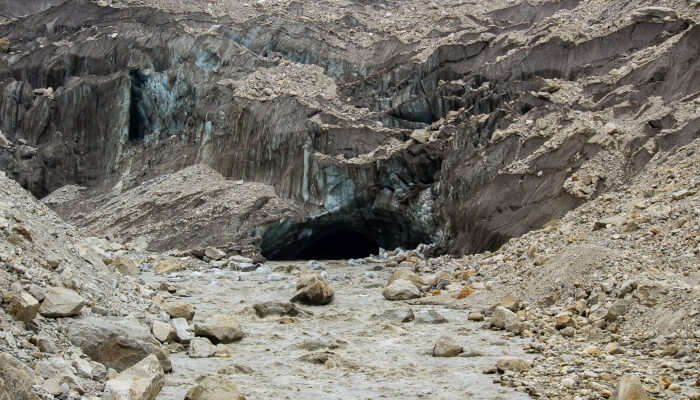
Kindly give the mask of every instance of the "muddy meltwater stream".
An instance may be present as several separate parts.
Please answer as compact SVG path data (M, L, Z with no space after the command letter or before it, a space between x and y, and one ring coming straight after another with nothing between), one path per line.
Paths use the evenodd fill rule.
M247 335L239 342L229 344L233 355L228 358L190 358L185 351L172 354L173 372L167 376L166 385L157 399L182 399L196 377L223 371L233 379L247 399L367 399L383 398L400 399L422 398L429 399L525 399L528 395L509 390L493 383L494 375L486 375L481 371L494 365L497 358L509 355L528 358L522 351L523 341L517 338L503 340L502 333L481 329L482 322L467 321L469 310L459 306L459 301L452 304L428 305L427 297L421 302L387 301L382 295L382 289L391 271L379 270L379 264L352 265L345 261L323 261L329 281L335 292L335 300L327 306L299 306L314 315L257 317L252 305L264 302L287 302L295 292L296 277L308 268L306 261L275 261L249 272L212 269L205 272L184 272L167 276L144 274L147 283L167 282L177 288L172 300L193 304L196 310L195 321L211 313L235 313ZM465 349L460 357L444 358L432 357L434 342L444 333L453 336ZM405 323L388 315L394 309L397 316L406 313L410 308L416 319Z

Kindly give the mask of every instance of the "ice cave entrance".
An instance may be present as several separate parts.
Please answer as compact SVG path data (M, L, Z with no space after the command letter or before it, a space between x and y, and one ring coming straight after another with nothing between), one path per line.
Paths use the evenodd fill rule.
M410 249L422 243L430 243L430 235L419 227L420 225L397 213L360 210L349 212L328 213L302 222L284 221L267 229L262 239L261 248L263 256L270 260L305 260L310 259L323 260L361 258L378 253L379 248L392 249L399 247Z

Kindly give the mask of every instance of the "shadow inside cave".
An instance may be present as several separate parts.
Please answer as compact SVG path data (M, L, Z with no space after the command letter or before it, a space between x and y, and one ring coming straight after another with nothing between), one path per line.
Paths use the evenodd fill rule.
M394 212L356 209L351 211L339 211L318 216L302 222L283 221L267 229L262 238L261 247L262 255L270 260L298 260L315 259L322 260L362 258L379 253L379 248L392 249L399 247L406 248L414 248L422 243L431 243L431 236L421 226L405 216Z

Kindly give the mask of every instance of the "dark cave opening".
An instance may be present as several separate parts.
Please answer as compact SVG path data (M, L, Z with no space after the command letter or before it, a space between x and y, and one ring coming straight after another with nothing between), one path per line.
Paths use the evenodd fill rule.
M300 260L313 259L322 260L362 258L379 253L379 248L391 250L397 248L412 249L423 243L432 243L431 235L419 224L405 216L395 212L359 209L326 214L300 222L282 221L266 230L260 245L262 255L270 260Z
M134 70L129 72L131 83L131 92L129 122L129 141L136 142L143 140L146 134L147 128L149 126L148 117L144 109L144 89L146 82L146 76L138 70Z
M371 238L361 233L348 230L340 230L333 232L329 232L323 235L318 235L317 239L307 242L301 250L296 256L297 259L306 259L329 260L339 259L362 258L369 256L373 254L377 254L380 246Z

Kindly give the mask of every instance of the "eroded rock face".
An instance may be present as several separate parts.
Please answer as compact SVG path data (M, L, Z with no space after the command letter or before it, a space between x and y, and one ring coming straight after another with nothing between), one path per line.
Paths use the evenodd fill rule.
M95 231L131 238L145 235L153 249L215 246L252 255L261 250L268 258L302 258L313 243L332 231L363 232L372 245L391 248L434 241L457 254L498 247L507 239L538 227L633 176L655 153L690 140L697 131L697 117L688 109L698 88L696 46L700 33L692 14L668 7L609 4L616 11L600 17L601 23L574 41L568 30L584 8L574 1L540 5L487 3L463 11L474 20L450 19L449 24L461 35L390 29L395 35L358 36L359 20L374 17L351 6L343 23L329 24L286 9L273 17L267 7L249 9L259 20L240 20L240 10L180 19L171 10L100 7L83 0L71 0L55 8L14 6L33 16L0 27L0 37L8 35L12 50L24 55L0 65L0 128L11 143L0 156L0 166L40 197L68 184L89 187L70 200L47 199L71 221ZM232 182L213 179L194 189L198 174L177 175L177 170L203 163L226 178L243 180L245 202L228 201ZM205 217L198 221L169 218L184 208L200 207ZM207 9L201 3L169 4L185 13ZM532 32L553 14L557 17L544 37ZM179 188L168 195L161 188L185 177ZM314 13L336 12L331 5L310 6ZM37 47L44 38L61 46ZM79 28L87 26L101 32L97 36ZM617 54L632 54L631 59L619 60ZM659 93L661 103L647 100ZM234 229L221 229L226 220ZM397 14L392 19L416 18ZM420 14L434 12L419 6ZM482 33L480 25L493 27ZM128 20L130 29L119 29Z

